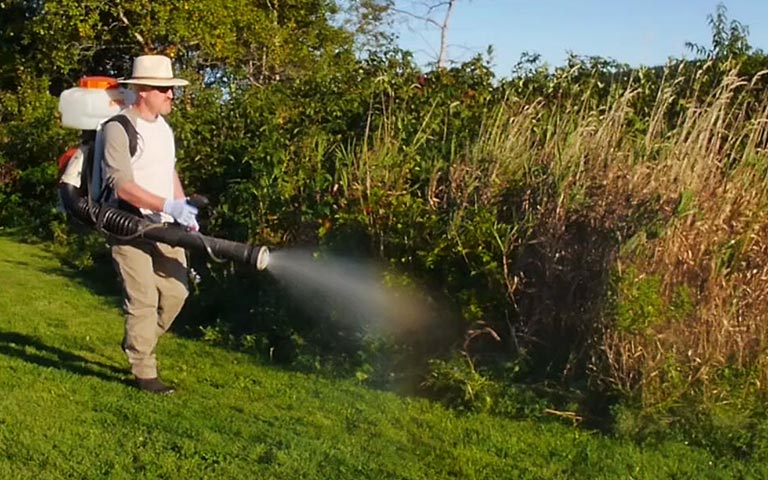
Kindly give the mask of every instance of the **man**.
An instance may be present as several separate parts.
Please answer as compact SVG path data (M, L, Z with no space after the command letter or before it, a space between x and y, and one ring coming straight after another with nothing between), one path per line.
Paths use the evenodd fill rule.
M173 88L188 85L186 80L174 78L170 59L161 55L145 55L134 59L132 77L117 80L122 84L129 85L135 92L134 103L120 113L128 118L135 129L136 141L135 155L131 155L129 144L129 129L115 120L104 124L101 133L104 147L102 165L105 185L112 193L112 200L134 211L138 210L149 219L160 222L178 222L193 230L199 229L196 219L197 209L187 203L182 185L177 174L174 135L164 118L172 110ZM155 348L161 335L166 332L182 308L188 294L186 256L183 249L156 242L140 240L129 242L111 241L113 262L122 282L125 317L125 329L122 347L126 354L138 388L148 392L163 394L173 393L174 389L161 381L158 377Z

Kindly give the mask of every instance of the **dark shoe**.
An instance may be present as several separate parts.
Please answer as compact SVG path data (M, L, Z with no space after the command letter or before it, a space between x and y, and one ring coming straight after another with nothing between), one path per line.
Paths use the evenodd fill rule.
M162 394L166 395L171 394L175 392L174 388L167 385L162 382L156 377L152 378L145 379L137 378L136 381L136 385L140 390L151 393L158 394Z

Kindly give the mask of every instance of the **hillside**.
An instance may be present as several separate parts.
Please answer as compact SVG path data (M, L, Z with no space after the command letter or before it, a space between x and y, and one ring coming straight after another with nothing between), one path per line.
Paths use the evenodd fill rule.
M122 325L118 298L106 294L106 280L90 280L60 266L44 245L31 245L5 234L0 241L0 478L245 478L308 479L567 478L704 478L765 477L766 466L716 459L709 452L673 442L641 446L552 421L516 421L484 415L459 414L422 399L405 398L359 386L353 381L340 381L288 371L249 356L170 334L161 344L162 373L179 388L173 397L156 397L130 388L119 345Z

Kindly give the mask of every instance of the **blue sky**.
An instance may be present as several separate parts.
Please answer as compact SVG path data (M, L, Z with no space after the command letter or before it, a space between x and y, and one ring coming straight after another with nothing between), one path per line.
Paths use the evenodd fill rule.
M475 53L484 52L489 44L494 46L493 64L497 76L508 76L523 51L541 54L543 60L554 66L563 64L569 51L582 55L596 55L611 58L634 66L663 64L669 56L692 57L685 47L687 41L709 46L711 42L711 31L706 17L714 12L719 0L458 0L453 12L448 32L449 58L458 61L465 60ZM751 46L768 51L768 0L724 0L729 19L736 20L749 27L749 38ZM439 45L439 30L423 21L401 18L396 27L400 46L414 52L416 61L422 65L436 59ZM396 0L396 7L416 13L425 12L419 4L439 2L430 0ZM443 14L440 10L432 17L442 22Z

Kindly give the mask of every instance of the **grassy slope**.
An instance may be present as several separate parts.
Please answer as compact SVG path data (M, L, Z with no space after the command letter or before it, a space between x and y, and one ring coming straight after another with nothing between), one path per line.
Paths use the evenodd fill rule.
M120 350L121 318L116 297L99 295L100 284L83 285L82 279L63 269L42 247L20 243L7 236L0 236L0 478L260 478L309 479L352 478L731 478L744 475L764 478L765 468L711 457L707 452L676 443L643 447L551 422L514 421L481 415L460 415L423 400L408 399L358 386L349 381L334 381L278 369L247 356L169 334L160 344L162 371L180 390L174 397L155 397L129 388Z

